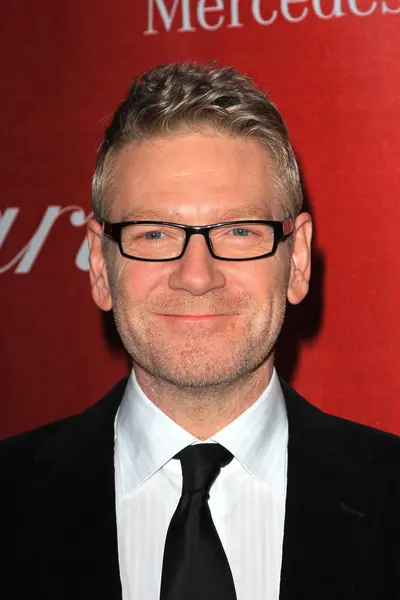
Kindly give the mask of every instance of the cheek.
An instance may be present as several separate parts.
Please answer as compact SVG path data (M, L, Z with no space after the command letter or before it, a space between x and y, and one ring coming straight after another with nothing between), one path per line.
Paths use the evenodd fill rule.
M129 298L132 303L137 303L152 293L156 289L166 287L168 279L168 263L149 263L142 261L129 260L122 257L122 261L118 261L113 273L114 290L126 298Z
M285 296L288 276L288 270L280 257L274 256L267 259L262 259L258 261L250 261L244 267L237 269L235 273L232 272L228 280L232 282L232 284L246 292L254 301L260 305L270 305L272 299L271 295L279 295Z

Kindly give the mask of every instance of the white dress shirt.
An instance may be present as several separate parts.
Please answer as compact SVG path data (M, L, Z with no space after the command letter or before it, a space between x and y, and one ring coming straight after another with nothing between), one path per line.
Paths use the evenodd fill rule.
M234 458L222 471L211 488L209 504L213 520L230 564L238 600L278 600L281 568L286 492L288 425L284 400L278 377L274 371L269 385L256 402L237 418L207 441L219 443L230 451ZM168 417L149 400L140 388L132 371L124 397L115 420L115 462L116 506L119 561L123 600L159 600L164 545L169 524L181 496L182 482L181 463L172 457L187 446L200 441Z

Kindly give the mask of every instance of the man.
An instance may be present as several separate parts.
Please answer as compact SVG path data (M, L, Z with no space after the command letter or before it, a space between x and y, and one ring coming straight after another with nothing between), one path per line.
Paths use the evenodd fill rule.
M88 411L2 443L4 522L2 530L7 555L3 578L12 586L9 598L139 600L259 600L400 598L399 438L321 413L278 378L273 363L275 345L284 319L286 301L297 305L307 294L310 275L311 216L301 211L302 197L298 169L282 118L267 97L247 78L230 68L174 64L151 70L135 81L107 129L93 178L93 220L89 223L90 277L94 301L103 310L113 310L118 331L134 365L131 374Z

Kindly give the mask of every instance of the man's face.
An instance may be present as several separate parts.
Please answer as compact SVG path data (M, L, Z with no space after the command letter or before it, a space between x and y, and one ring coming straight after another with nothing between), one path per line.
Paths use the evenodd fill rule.
M271 353L283 321L291 268L291 262L288 242L282 242L274 256L246 262L227 262L212 258L202 235L194 235L191 239L184 256L177 261L154 263L127 259L120 255L117 245L109 240L100 293L94 291L95 299L102 309L113 308L116 324L124 344L133 359L135 368L179 386L202 387L220 383L230 383L262 366L271 364ZM109 220L113 222L132 220L157 220L192 225L207 225L231 220L264 219L284 220L284 215L272 183L270 159L264 147L258 141L227 137L210 132L198 133L186 132L126 146L117 159L115 176L117 192ZM101 246L98 242L91 245L92 259ZM92 276L94 288L100 283Z

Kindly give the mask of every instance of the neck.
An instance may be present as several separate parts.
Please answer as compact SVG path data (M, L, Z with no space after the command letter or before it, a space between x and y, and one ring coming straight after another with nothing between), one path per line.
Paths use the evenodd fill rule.
M255 371L239 378L232 382L199 388L177 386L171 382L149 374L136 364L134 364L135 374L139 385L148 398L169 417L187 431L200 440L206 440L238 417L250 407L259 397L267 386L271 378L273 368L272 355L268 360Z

